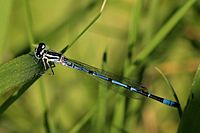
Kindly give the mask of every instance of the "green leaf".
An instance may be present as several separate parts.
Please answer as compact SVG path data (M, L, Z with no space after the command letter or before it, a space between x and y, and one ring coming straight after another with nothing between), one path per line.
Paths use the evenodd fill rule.
M181 121L179 126L179 130L177 130L181 133L196 132L200 132L200 127L198 122L200 117L200 85L200 67L199 65L197 72L193 81L190 97L189 96L188 102L182 115Z
M40 77L40 73L43 71L42 64L38 63L36 63L35 58L30 54L26 54L12 60L7 63L0 65L0 96L2 97L5 93L12 92L18 92L13 95L9 94L10 96L0 107L0 114L2 113L20 96Z

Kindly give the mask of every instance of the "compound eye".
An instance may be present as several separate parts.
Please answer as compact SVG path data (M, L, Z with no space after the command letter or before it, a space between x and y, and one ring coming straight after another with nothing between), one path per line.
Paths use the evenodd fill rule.
M38 47L42 49L45 49L46 45L42 42L38 44L40 45Z
M35 48L35 54L36 58L41 58L43 55L46 45L43 43L39 43L37 48Z

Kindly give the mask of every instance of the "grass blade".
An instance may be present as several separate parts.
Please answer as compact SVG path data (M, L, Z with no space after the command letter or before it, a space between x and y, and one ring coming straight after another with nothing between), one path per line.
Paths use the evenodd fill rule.
M200 77L200 66L199 66L194 79L193 82L190 97L189 96L188 102L182 115L181 121L180 123L178 132L180 133L195 132L200 132L200 129L198 121L199 121L200 115L199 111L200 109Z
M29 42L30 48L32 48L32 44L34 44L34 38L32 24L32 16L30 7L29 2L30 1L24 0L23 0L24 10L26 23L26 27L28 35Z
M137 2L133 5L132 10L132 12L131 19L129 27L129 36L128 36L129 42L130 44L128 45L132 45L129 47L133 47L131 46L134 45L137 40L138 36L138 31L140 23L140 20L142 8L143 0L138 0L140 1L135 1Z
M175 99L177 103L180 103L177 95L174 88L171 83L165 75L159 68L155 67L155 68L162 76L171 89L173 93ZM181 107L178 107L179 116L181 117L182 116L182 112Z
M47 133L51 133L51 130L49 129L51 129L50 126L50 125L48 117L48 110L45 110L44 113L44 125L46 132Z
M121 133L122 129L123 130L125 118L125 104L126 100L124 96L118 95L118 97L117 104L115 106L113 119L111 129L111 131L109 132L114 133Z
M98 88L98 96L96 108L94 117L93 118L92 124L94 128L93 127L93 132L97 133L101 133L106 131L106 124L105 126L106 121L106 117L107 109L106 111L107 99L108 89L107 87L109 86L104 86L104 85L99 83ZM106 69L107 59L107 51L105 51L103 55L102 67L104 71Z
M89 29L98 19L101 15L105 6L107 0L104 0L101 7L100 11L92 20L85 28L81 31L71 43L68 44L70 45L67 45L63 50L62 48L61 52L63 55L67 50L68 49L73 45L74 45L75 42Z
M189 10L196 1L197 0L188 0L169 20L160 30L149 43L139 55L137 56L136 61L137 62L143 62L144 59L148 57L151 53L160 43L174 27L180 20L180 19L184 17L185 13Z
M80 132L81 127L82 127L91 119L94 114L94 112L96 108L96 106L94 106L84 117L80 120L79 121L69 132L70 133L75 133Z
M10 0L6 0L6 1L1 0L0 3L0 30L1 28L0 33L0 53L2 53L3 48L4 44L3 46L5 38L8 24L9 24L10 13L12 8L12 2L14 1ZM0 57L0 61L1 63L1 59Z

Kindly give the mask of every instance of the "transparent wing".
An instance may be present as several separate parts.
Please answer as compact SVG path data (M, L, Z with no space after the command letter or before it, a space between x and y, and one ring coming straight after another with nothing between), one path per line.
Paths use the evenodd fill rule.
M147 91L146 87L145 87L141 84L138 82L132 81L128 79L121 76L118 76L112 73L107 72L101 69L96 68L92 66L86 64L72 59L65 59L75 64L81 68L85 68L86 69L100 74L105 76L106 77L107 77L120 82L124 84L128 85L141 90ZM120 86L115 85L110 82L106 81L107 80L102 80L102 79L95 76L91 76L95 79L99 81L104 84L107 84L112 85L108 88L112 88L113 91L121 94L126 96L127 97L133 98L136 99L141 99L141 95L133 92L127 89ZM92 75L88 73L90 76Z
M115 85L115 86L119 86L119 90L116 90L118 93L120 89L120 93L121 92L127 96L127 91L128 93L128 97L131 97L137 93L144 96L155 100L169 106L175 107L179 107L180 104L176 102L160 97L152 94L146 91L146 89L143 85L136 83L138 82L133 82L124 78L120 77L108 72L106 72L102 70L80 62L70 59L68 59L62 56L60 60L59 59L59 63L65 66L68 66L83 72L87 73L92 76L97 78L102 81L106 81Z

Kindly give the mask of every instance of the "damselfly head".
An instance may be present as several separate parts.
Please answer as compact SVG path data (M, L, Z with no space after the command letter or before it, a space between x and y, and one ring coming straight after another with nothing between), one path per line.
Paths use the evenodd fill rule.
M44 51L46 47L46 45L42 42L38 44L37 48L35 48L35 52L33 53L35 53L35 57L38 59L41 59L43 55Z

